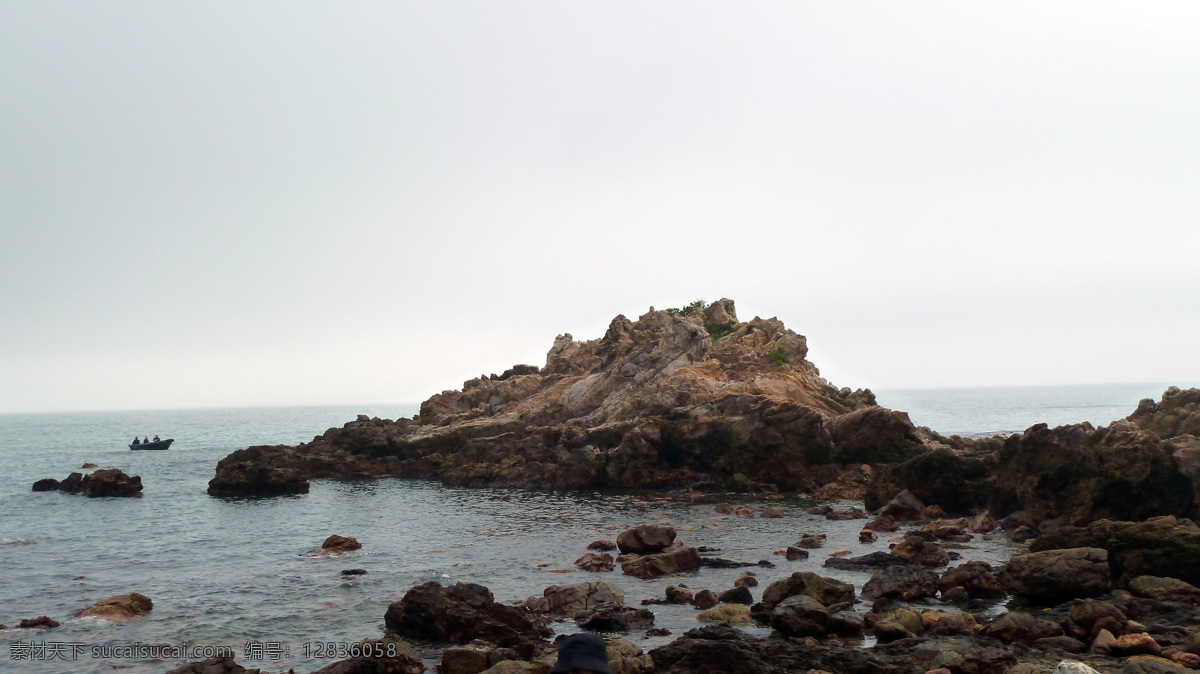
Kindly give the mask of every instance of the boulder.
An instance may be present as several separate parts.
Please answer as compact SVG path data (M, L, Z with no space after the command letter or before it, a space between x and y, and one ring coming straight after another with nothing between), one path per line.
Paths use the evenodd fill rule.
M609 632L616 631L641 630L651 627L655 619L654 613L650 610L615 604L606 603L579 612L574 617L576 624L583 629L597 631Z
M442 650L439 668L439 674L477 674L505 660L514 660L519 657L515 650L510 648L499 648L485 642L474 642L465 646L453 646Z
M927 450L919 433L910 420L907 413L894 411L879 407L868 407L831 418L827 426L836 448L835 455L838 462L844 464L860 464L893 463L905 460Z
M828 537L824 534L817 534L809 532L802 533L800 541L796 543L794 547L810 549L820 548L824 545Z
M699 621L715 625L729 625L750 622L751 616L749 606L741 603L734 603L720 605L700 613L696 616Z
M363 655L329 664L317 670L312 674L422 674L425 670L421 657L414 647L405 641L394 636L386 636L380 639L365 639L355 644L356 649Z
M612 555L606 553L599 555L592 553L586 553L574 562L574 566L579 569L592 572L606 572L614 570L614 560Z
M618 549L616 542L611 539L599 539L588 544L587 549L596 551L605 552L616 550Z
M616 544L620 552L624 554L632 553L642 555L659 553L671 547L676 537L676 532L674 528L647 524L643 524L621 533L616 540Z
M360 549L364 546L353 537L346 537L334 534L328 537L322 544L321 549L318 554L324 555L333 554L339 554Z
M36 492L53 491L58 490L60 484L58 480L51 478L46 478L34 482L32 486L32 491Z
M836 579L820 576L812 572L800 571L792 574L786 578L773 582L764 590L760 603L752 607L756 619L767 620L778 603L791 596L803 595L812 598L826 606L842 603L854 603L855 597L853 585Z
M1121 633L1127 621L1126 616L1123 611L1111 603L1095 599L1076 599L1070 606L1064 625L1071 634L1083 640L1092 641L1096 639L1100 631L1107 629L1111 633Z
M943 546L939 543L927 540L916 532L910 532L905 534L901 542L889 546L892 554L911 563L927 566L945 566L949 561L949 555Z
M752 594L748 587L742 586L737 586L718 594L718 600L722 603L732 603L743 604L748 606L754 603Z
M886 516L898 521L915 521L924 519L925 505L908 490L905 489L901 491L879 510L879 516Z
M864 525L862 529L878 532L889 532L898 531L900 527L895 518L888 515L881 515Z
M524 607L536 613L548 613L555 616L574 615L580 611L592 608L604 603L623 604L625 596L623 591L617 586L602 582L590 582L571 585L558 585L545 588L542 596L532 596L524 602ZM668 598L670 593L668 587Z
M1063 636L1063 628L1056 622L1037 619L1028 613L1020 612L1009 612L985 627L983 633L987 636L996 638L1007 643L1031 644L1040 639Z
M258 668L248 669L238 664L232 656L216 657L194 662L188 662L165 673L167 674L261 674Z
M1064 550L1054 550L1013 556L1000 572L998 579L1007 593L1024 599L1041 603L1056 603L1068 599L1095 596L1107 593L1111 587L1108 554L1105 550L1096 548L1075 548Z
M788 546L784 552L785 558L790 561L795 561L809 558L810 553L806 550L795 546Z
M876 572L863 586L861 592L864 599L889 599L903 601L908 601L935 596L938 590L938 574L925 568L913 566L887 566Z
M800 595L793 595L782 600L773 608L770 618L770 624L773 629L786 636L795 637L823 636L826 632L829 616L827 607L811 597Z
M48 629L59 627L61 623L43 615L35 618L27 619L22 619L17 626L19 628L31 629L29 628Z
M716 594L710 590L705 589L697 592L692 600L692 605L702 610L712 608L718 604L719 600Z
M865 571L895 565L908 565L913 563L908 560L890 553L874 552L856 557L836 558L829 558L824 562L823 566L840 570L853 571Z
M619 637L606 642L608 658L608 665L614 674L653 674L654 667L653 662L649 655L644 653L641 647L624 638Z
M384 617L385 633L422 641L437 641L466 644L478 638L502 646L517 648L524 655L532 651L532 643L550 636L551 632L543 622L516 608L495 602L491 592L485 587L475 584L463 583L447 588L435 582L428 582L411 587L403 598L389 606Z
M219 461L216 468L216 475L209 483L207 493L213 496L266 496L309 493L308 471L294 464L293 449L283 446L253 446L232 453Z
M676 586L672 585L667 587L665 591L665 596L667 603L676 604L688 604L692 603L694 596L691 590L684 586Z
M72 494L81 494L91 497L125 497L140 496L143 488L140 476L130 476L117 469L101 469L85 476L75 471L61 482L50 478L39 480L33 484L32 491L36 492L57 490Z
M83 609L76 613L76 617L91 617L111 619L118 618L127 618L143 616L149 613L153 607L153 601L148 597L138 593L133 593L106 598L99 601L88 607Z
M642 578L652 578L664 575L695 570L699 568L701 559L698 550L692 547L672 549L672 551L642 556L622 564L622 570L624 574Z
M1157 599L1167 597L1200 597L1200 589L1191 584L1177 579L1152 576L1139 576L1129 580L1129 591L1137 596Z
M1005 593L991 566L981 561L968 561L958 566L947 569L938 581L938 589L944 596L955 588L961 588L968 597L974 599L999 599L1004 597Z

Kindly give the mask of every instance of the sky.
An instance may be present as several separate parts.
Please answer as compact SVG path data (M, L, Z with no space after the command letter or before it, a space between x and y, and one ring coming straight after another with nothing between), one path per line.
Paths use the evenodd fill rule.
M413 402L516 363L542 364L556 334L595 339L613 317L725 297L735 299L740 319L775 316L809 340L810 358L836 386L898 388L1200 381L1200 4L1192 2L540 2L56 2L9 0L0 4L0 412Z

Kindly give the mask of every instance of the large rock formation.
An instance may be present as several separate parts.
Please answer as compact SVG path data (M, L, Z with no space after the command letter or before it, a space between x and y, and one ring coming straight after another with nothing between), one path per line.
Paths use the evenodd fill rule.
M56 490L71 494L81 494L91 497L125 497L140 496L143 489L140 476L130 476L117 469L101 469L85 475L75 471L61 482L51 478L36 481L31 488L34 492Z
M867 491L866 505L877 509L905 488L926 503L936 503L949 512L967 513L985 508L998 517L1023 509L1041 518L1057 517L1079 526L1099 519L1136 520L1165 515L1190 516L1200 502L1200 438L1179 432L1192 429L1197 422L1200 390L1170 388L1164 393L1162 403L1144 400L1132 416L1098 428L1087 422L1052 428L1040 423L1006 439L994 438L974 441L951 437L942 445L881 469Z
M635 322L618 315L601 338L580 343L567 334L556 338L543 367L517 366L502 374L468 380L461 390L440 393L423 402L418 417L393 421L362 417L297 447L260 446L234 452L219 463L208 493L221 496L306 492L309 478L383 476L439 479L451 485L555 488L712 486L745 489L812 490L837 476L839 458L856 462L905 459L939 442L935 434L914 427L905 415L877 408L870 390L836 389L806 359L806 340L773 318L738 322L733 301L725 299L690 311L649 311Z

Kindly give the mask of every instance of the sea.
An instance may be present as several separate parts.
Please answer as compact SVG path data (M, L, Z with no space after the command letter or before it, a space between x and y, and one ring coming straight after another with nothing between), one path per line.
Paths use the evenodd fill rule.
M627 605L663 595L666 585L684 582L694 589L728 590L742 570L705 568L681 577L652 580L572 570L588 543L644 522L670 524L687 544L715 548L723 559L774 564L748 568L765 584L799 570L814 570L862 585L868 574L829 571L820 565L834 551L861 554L886 548L887 542L858 543L859 521L831 521L807 512L815 503L799 499L768 503L747 495L717 494L700 499L674 499L652 493L460 489L420 480L314 480L309 494L269 498L214 498L204 491L218 461L232 451L253 445L302 443L361 414L390 419L414 415L417 405L360 405L354 406L134 411L0 415L0 624L0 672L158 673L213 654L232 654L240 664L270 672L312 672L336 660L329 656L362 639L382 636L384 611L416 583L472 581L489 587L498 602L512 602L542 593L547 586L603 579L624 589ZM1107 423L1131 414L1142 397L1158 399L1168 383L1005 388L894 390L877 392L879 404L908 412L913 422L948 435L981 436L1019 432L1033 424ZM141 476L145 492L138 498L91 498L54 492L31 492L31 484L41 478L63 479L87 462ZM118 622L73 616L100 599L135 592L151 597L154 609L145 617ZM690 606L655 606L656 624L673 632L665 637L626 636L649 650L700 624ZM962 557L1000 563L1015 549L1002 535L977 537ZM807 560L791 562L773 554L808 531L827 534L830 541ZM785 518L747 520L714 514L714 503L782 506ZM356 537L364 548L340 555L314 555L330 534ZM168 451L129 451L134 435L175 438ZM63 624L51 630L15 628L20 620L45 615ZM578 630L573 621L553 625L561 634ZM342 569L366 569L366 575L344 576ZM436 652L422 648L430 668Z

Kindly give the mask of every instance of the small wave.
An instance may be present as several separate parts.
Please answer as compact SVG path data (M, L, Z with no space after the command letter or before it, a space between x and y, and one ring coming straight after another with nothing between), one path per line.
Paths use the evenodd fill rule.
M37 543L37 539L21 539L0 539L0 545L31 545Z

